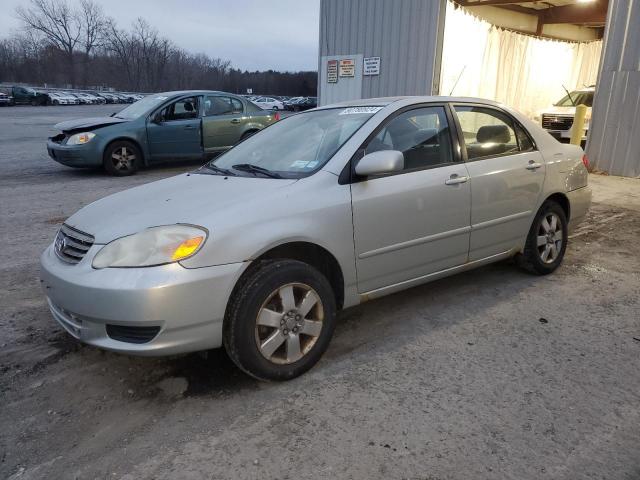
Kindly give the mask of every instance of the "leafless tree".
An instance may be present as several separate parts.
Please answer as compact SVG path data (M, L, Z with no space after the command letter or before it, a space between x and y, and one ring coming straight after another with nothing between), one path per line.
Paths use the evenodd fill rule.
M0 40L0 81L9 81L56 85L76 84L76 68L82 63L82 86L106 85L125 91L151 92L155 91L199 88L243 93L250 87L255 93L270 94L314 95L317 79L316 72L250 72L233 69L230 61L203 54L192 54L178 47L142 18L136 19L128 30L120 28L113 19L106 18L101 8L91 0L80 0L75 9L69 6L66 0L31 0L27 6L16 10L24 25L22 33Z
M31 0L28 8L20 7L16 9L17 16L24 24L25 30L40 34L48 44L61 50L66 54L68 63L69 75L72 84L75 84L75 76L74 53L82 34L81 25L81 20L76 11L72 10L66 0Z
M90 56L95 48L101 46L104 39L107 22L101 7L92 0L81 0L78 14L80 21L81 34L80 39L80 43L83 48L84 57L83 68L83 85L87 85L87 79L90 61Z

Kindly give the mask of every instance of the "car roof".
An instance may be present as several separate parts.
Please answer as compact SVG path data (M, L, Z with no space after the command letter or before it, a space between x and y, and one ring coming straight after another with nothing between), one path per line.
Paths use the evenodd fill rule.
M228 92L221 91L203 90L184 90L180 91L176 91L160 92L155 95L165 96L169 97L183 95L187 95L192 94L190 95L211 94L219 94L230 95L239 97L241 96Z
M399 101L406 100L412 100L416 103L451 102L458 102L463 103L467 102L480 103L496 106L501 104L495 101L474 97L439 96L397 96L395 97L384 97L345 101L324 106L319 108L346 107L369 106L386 106Z

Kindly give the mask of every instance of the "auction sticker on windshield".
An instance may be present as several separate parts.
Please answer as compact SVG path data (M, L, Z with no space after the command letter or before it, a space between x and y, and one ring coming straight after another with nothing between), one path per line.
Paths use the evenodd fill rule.
M381 110L384 107L349 107L342 111L339 115L358 114L374 114Z

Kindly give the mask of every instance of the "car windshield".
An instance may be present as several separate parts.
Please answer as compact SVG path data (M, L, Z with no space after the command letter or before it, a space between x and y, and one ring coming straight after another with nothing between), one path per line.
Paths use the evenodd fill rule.
M246 165L257 166L283 178L301 178L309 175L320 169L357 130L382 107L348 107L312 111L285 118L242 142L208 164L221 171L231 171L239 175L260 175L257 171L250 172ZM242 169L235 169L239 164Z
M146 114L150 110L167 100L169 97L161 95L150 95L132 104L116 114L114 117L128 120L132 120Z
M570 107L575 105L579 105L583 104L588 107L592 107L593 102L594 92L586 91L575 91L570 94L564 97L558 102L554 105L561 107Z

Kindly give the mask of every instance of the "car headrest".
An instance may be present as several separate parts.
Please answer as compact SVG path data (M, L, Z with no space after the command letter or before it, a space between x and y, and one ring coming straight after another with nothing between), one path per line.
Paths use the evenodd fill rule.
M184 108L186 110L184 111L191 112L195 109L194 108L191 102L187 102L184 104Z
M509 129L506 125L488 125L480 127L477 133L476 138L478 143L509 143L511 139L511 135Z

